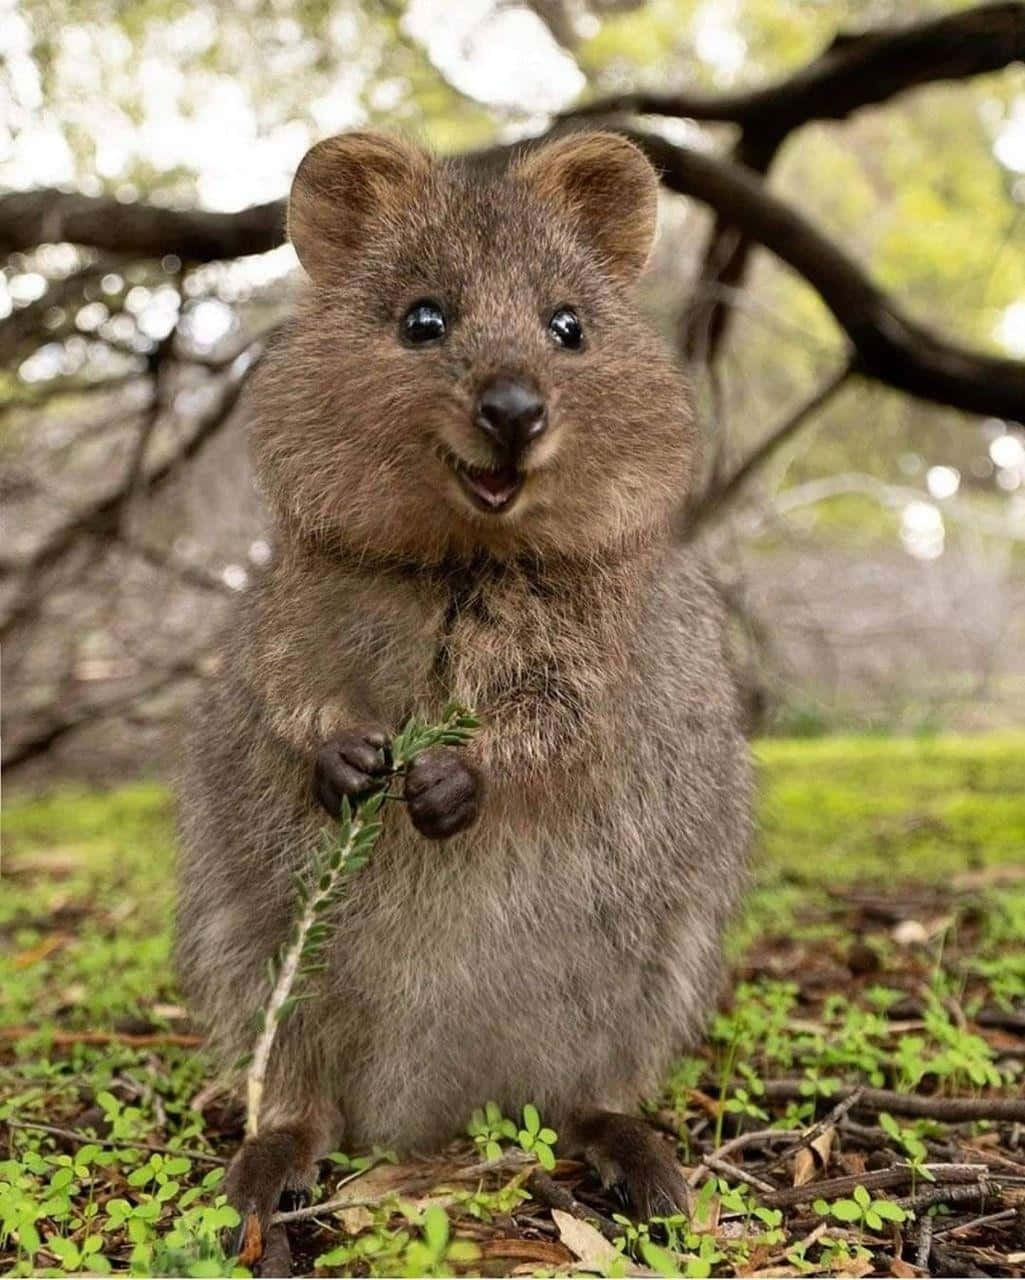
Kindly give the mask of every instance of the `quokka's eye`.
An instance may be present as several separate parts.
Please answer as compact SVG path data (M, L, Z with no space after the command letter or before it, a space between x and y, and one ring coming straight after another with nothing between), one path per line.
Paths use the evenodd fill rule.
M406 312L401 322L400 329L402 338L407 344L418 345L438 341L444 337L446 332L446 320L441 307L435 302L426 299L417 301Z
M562 347L573 350L579 349L582 345L583 335L581 324L576 314L572 309L564 307L556 310L551 317L548 324L548 331L555 342Z

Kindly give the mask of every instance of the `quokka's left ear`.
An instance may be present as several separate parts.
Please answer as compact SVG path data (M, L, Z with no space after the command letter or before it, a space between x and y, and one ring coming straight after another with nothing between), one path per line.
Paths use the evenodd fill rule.
M532 150L514 165L513 175L532 184L541 197L562 207L601 256L611 273L626 284L641 272L650 254L656 228L658 180L653 167L638 147L617 134L599 132L575 133Z

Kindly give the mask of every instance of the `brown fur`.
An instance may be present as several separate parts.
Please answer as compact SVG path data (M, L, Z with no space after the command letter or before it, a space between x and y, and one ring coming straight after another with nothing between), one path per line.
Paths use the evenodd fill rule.
M360 135L316 147L297 175L290 225L315 282L284 339L260 371L248 400L254 456L277 526L276 562L238 609L222 678L198 716L183 787L179 964L190 996L227 1060L246 1050L267 992L264 966L290 923L292 878L325 820L310 791L314 756L360 724L397 728L413 713L433 720L450 697L476 708L485 726L466 754L486 784L475 827L439 845L422 837L400 805L390 806L377 853L336 912L322 988L283 1026L264 1124L303 1127L305 1150L336 1143L425 1148L461 1130L472 1107L492 1097L512 1115L528 1100L593 1158L604 1132L607 1168L625 1169L637 1206L651 1208L672 1172L653 1172L647 1201L631 1168L660 1158L646 1137L628 1139L629 1122L587 1120L587 1107L631 1108L657 1085L673 1054L695 1038L719 984L722 929L742 883L748 824L748 772L715 597L689 553L670 545L669 520L694 465L695 444L683 379L639 317L623 282L638 271L651 238L656 179L640 154L624 141L590 134L534 151L501 176L431 159L401 143ZM526 485L508 514L473 511L444 457L494 467L491 445L473 422L474 395L495 373L531 377L547 400L548 428L525 457ZM443 343L413 350L396 337L404 309L423 296L442 302L451 321ZM545 326L560 305L573 306L585 327L581 351L557 349Z

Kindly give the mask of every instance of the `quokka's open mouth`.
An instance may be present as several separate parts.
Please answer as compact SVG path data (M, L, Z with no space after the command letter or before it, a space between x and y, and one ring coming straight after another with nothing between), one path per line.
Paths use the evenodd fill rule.
M466 493L480 510L490 513L498 513L510 508L524 484L524 475L512 464L496 468L475 467L464 462L447 449L444 454L445 460L454 472Z

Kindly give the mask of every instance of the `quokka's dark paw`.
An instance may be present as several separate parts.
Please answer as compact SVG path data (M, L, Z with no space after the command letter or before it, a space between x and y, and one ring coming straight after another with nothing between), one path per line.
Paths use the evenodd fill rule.
M404 792L411 820L418 831L429 839L446 839L468 828L477 818L483 789L480 775L454 748L436 747L420 753L409 767L406 774Z
M370 724L339 733L324 744L317 753L314 766L313 789L316 799L331 816L338 816L343 798L353 799L368 791L387 773L390 766L388 748L389 738L387 730L383 726Z
M279 1277L291 1275L291 1258L285 1226L270 1224L276 1211L290 1212L311 1202L309 1182L314 1171L300 1166L305 1145L302 1132L288 1129L271 1129L245 1141L230 1164L224 1185L227 1201L240 1215L240 1225L224 1233L223 1246L226 1254L236 1257L258 1275Z
M642 1119L617 1113L595 1111L581 1116L575 1128L576 1145L583 1156L596 1171L607 1189L614 1191L637 1220L647 1220L654 1216L667 1216L685 1210L687 1202L686 1183L671 1144Z

